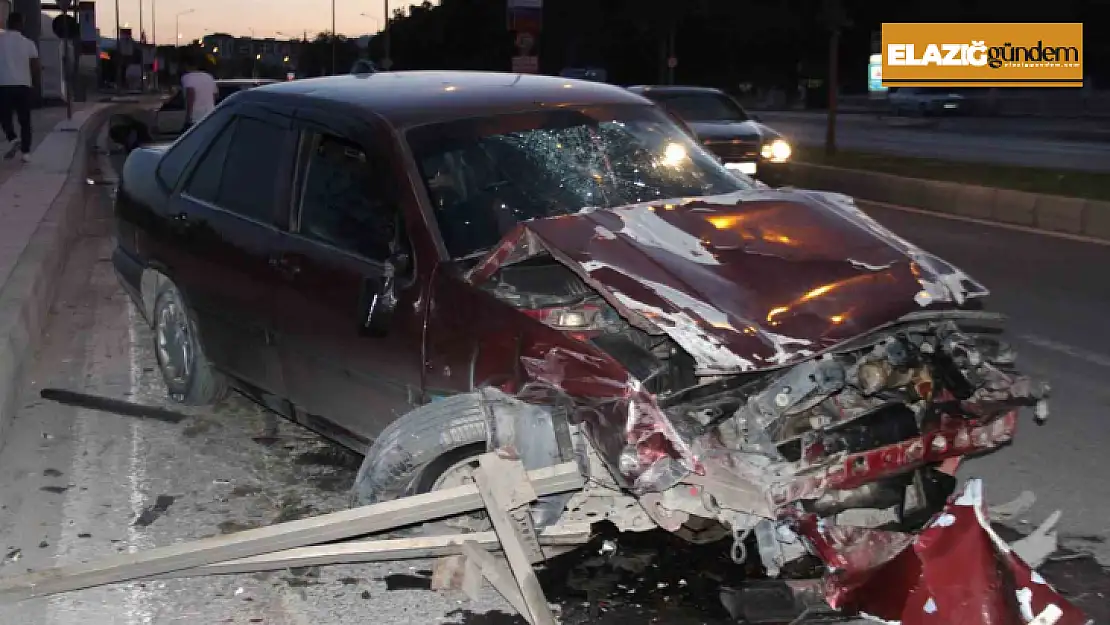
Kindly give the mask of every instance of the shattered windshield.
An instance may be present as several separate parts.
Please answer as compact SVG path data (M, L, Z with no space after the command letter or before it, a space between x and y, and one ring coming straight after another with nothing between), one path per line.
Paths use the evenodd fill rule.
M408 139L429 194L444 242L453 259L474 257L489 249L520 221L575 213L588 207L605 208L671 198L723 194L754 187L752 180L727 170L656 107L632 105L505 115L422 126L408 132Z
M651 98L665 106L687 121L700 122L742 122L750 119L745 111L730 98L722 94L710 92L703 93L652 93Z

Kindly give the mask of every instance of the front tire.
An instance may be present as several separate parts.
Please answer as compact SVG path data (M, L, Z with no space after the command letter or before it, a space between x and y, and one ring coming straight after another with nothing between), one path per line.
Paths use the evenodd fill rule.
M469 461L476 462L477 457L486 451L488 437L486 420L478 397L471 393L463 393L420 406L391 423L372 444L357 475L352 494L352 504L368 505L407 496L429 492L437 488L450 487L441 480L445 473Z
M216 404L226 395L227 383L223 375L212 367L205 355L199 337L195 316L174 284L167 279L163 279L156 291L153 316L154 344L156 359L170 398L178 403L194 406L204 406Z

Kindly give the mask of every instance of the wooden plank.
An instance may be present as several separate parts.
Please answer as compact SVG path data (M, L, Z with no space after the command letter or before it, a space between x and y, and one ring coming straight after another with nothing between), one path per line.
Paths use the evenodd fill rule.
M482 576L505 598L508 603L532 625L536 624L531 617L526 603L516 580L512 573L504 566L499 563L493 556L473 542L465 542L462 547L463 553L469 561L474 563L481 572Z
M380 539L360 540L291 549L151 576L143 579L159 579L248 573L306 567L432 558L460 555L462 542L472 541L488 550L500 550L500 543L495 532L486 532L393 539ZM591 526L587 523L577 523L546 528L540 535L540 542L550 551L557 551L561 548L572 548L588 541L591 536Z
M468 513L484 507L484 501L474 484L449 489L266 527L133 553L110 556L97 561L47 569L32 573L0 579L0 604L25 599L159 575L175 571L311 545L339 541L445 517ZM529 472L529 477L538 493L548 495L576 490L582 487L583 480L574 462Z
M505 460L494 453L487 453L479 457L479 467L474 473L475 482L486 505L486 511L500 540L502 548L523 597L527 612L521 612L533 625L557 625L534 570L525 541L534 538L521 536L519 527L510 514L510 510L529 503L536 495L521 462Z

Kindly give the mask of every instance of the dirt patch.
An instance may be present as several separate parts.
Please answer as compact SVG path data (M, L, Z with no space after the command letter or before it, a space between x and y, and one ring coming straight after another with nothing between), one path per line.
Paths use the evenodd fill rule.
M260 525L253 522L241 522L233 520L226 520L218 524L218 528L221 534L225 535L258 528Z

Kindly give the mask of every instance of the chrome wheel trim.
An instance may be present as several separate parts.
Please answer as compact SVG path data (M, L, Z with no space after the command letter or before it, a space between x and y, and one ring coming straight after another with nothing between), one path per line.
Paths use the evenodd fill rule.
M165 380L170 384L183 386L187 384L193 371L195 354L193 339L187 313L176 297L171 295L166 297L163 306L159 309L155 325L155 342L159 366Z
M474 483L474 473L477 468L478 463L476 458L471 457L459 461L450 466L436 479L431 488L432 492Z

